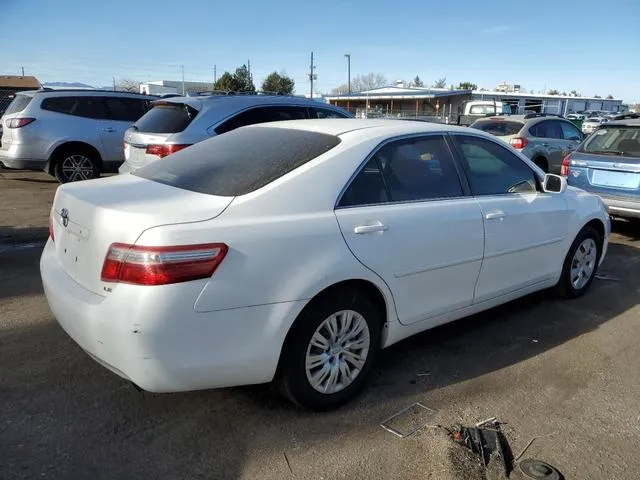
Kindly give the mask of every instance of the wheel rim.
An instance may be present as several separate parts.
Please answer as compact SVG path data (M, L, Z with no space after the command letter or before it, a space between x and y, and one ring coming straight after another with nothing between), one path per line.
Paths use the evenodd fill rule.
M74 154L65 158L62 163L62 170L64 177L70 181L87 180L93 178L94 174L94 168L91 159L82 154Z
M308 346L305 361L305 366L307 378L311 386L320 393L331 394L341 391L351 385L361 372L367 359L370 345L370 332L366 321L362 315L352 310L343 310L335 313L326 318L315 331Z
M596 243L593 239L589 238L583 241L577 249L572 260L571 267L571 285L577 290L579 290L587 284L593 274L596 265L597 249Z

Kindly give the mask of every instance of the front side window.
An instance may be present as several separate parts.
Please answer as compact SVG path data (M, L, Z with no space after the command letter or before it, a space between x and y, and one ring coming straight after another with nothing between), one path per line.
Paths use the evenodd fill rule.
M474 195L494 195L520 193L531 193L536 191L537 185L535 174L524 162L506 148L486 139L468 136L455 136L460 152L460 156L470 184L471 190Z
M582 136L576 127L569 123L565 122L560 122L563 134L563 137L565 140L578 141L582 140Z
M316 118L320 119L329 118L348 118L346 114L342 114L339 112L329 109L314 107L310 107L310 114L311 118Z
M367 205L376 203L431 200L463 196L463 192L454 162L444 137L438 135L399 140L387 144L377 151L348 187L339 206Z

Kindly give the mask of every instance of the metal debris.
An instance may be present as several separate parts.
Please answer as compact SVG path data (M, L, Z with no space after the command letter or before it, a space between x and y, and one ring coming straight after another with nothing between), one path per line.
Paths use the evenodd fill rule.
M476 425L491 425L493 428L470 427L456 426L453 431L453 437L455 441L467 447L474 453L480 456L486 469L488 469L490 464L493 471L499 470L504 479L508 477L512 469L512 453L508 443L504 435L501 431L499 422L493 417Z
M380 426L388 431L401 438L407 437L413 434L425 426L430 426L437 427L437 425L429 425L430 420L434 417L437 411L425 406L418 401L394 414L381 423Z
M551 433L532 437L531 439L520 453L514 458L514 462L517 462L534 442L537 439L548 437L556 434L558 432L553 432Z
M534 459L524 459L519 465L521 471L526 477L538 480L561 480L564 478L556 468L542 461Z

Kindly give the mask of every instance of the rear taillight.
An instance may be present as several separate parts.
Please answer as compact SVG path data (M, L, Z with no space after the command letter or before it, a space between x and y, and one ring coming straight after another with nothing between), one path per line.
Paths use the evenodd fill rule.
M20 128L25 126L35 121L36 119L35 118L27 117L22 117L20 118L10 118L5 120L5 126L8 128Z
M568 155L564 157L561 168L561 175L563 176L567 176L569 175L571 156L571 154L568 154Z
M162 158L172 154L191 145L189 144L152 144L147 146L146 153L152 155L156 155Z
M515 137L511 139L510 140L510 145L517 149L521 149L525 148L528 143L528 140L524 137Z
M54 240L55 242L54 224L54 220L55 222L53 215L53 211L52 211L49 218L49 235L53 242Z
M174 246L170 247L149 247L115 243L109 247L103 266L101 276L102 281L143 285L162 285L183 282L210 277L224 258L228 250L227 244L220 243Z

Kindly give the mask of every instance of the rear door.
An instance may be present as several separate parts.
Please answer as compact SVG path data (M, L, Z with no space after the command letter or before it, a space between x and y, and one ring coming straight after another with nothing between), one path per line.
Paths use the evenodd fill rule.
M544 120L533 125L529 130L530 134L535 137L535 141L542 149L545 153L549 168L549 172L559 174L566 149L566 142L563 136L561 122L554 120Z
M484 236L481 212L477 202L465 194L449 146L442 135L426 135L391 141L376 151L347 187L335 212L346 243L357 259L381 277L392 290L400 323L411 324L471 305L482 259Z
M146 112L146 100L123 97L108 96L102 98L106 108L106 119L102 121L101 130L101 139L108 156L107 160L113 162L120 162L124 161L124 151L123 147L124 135L127 129Z

